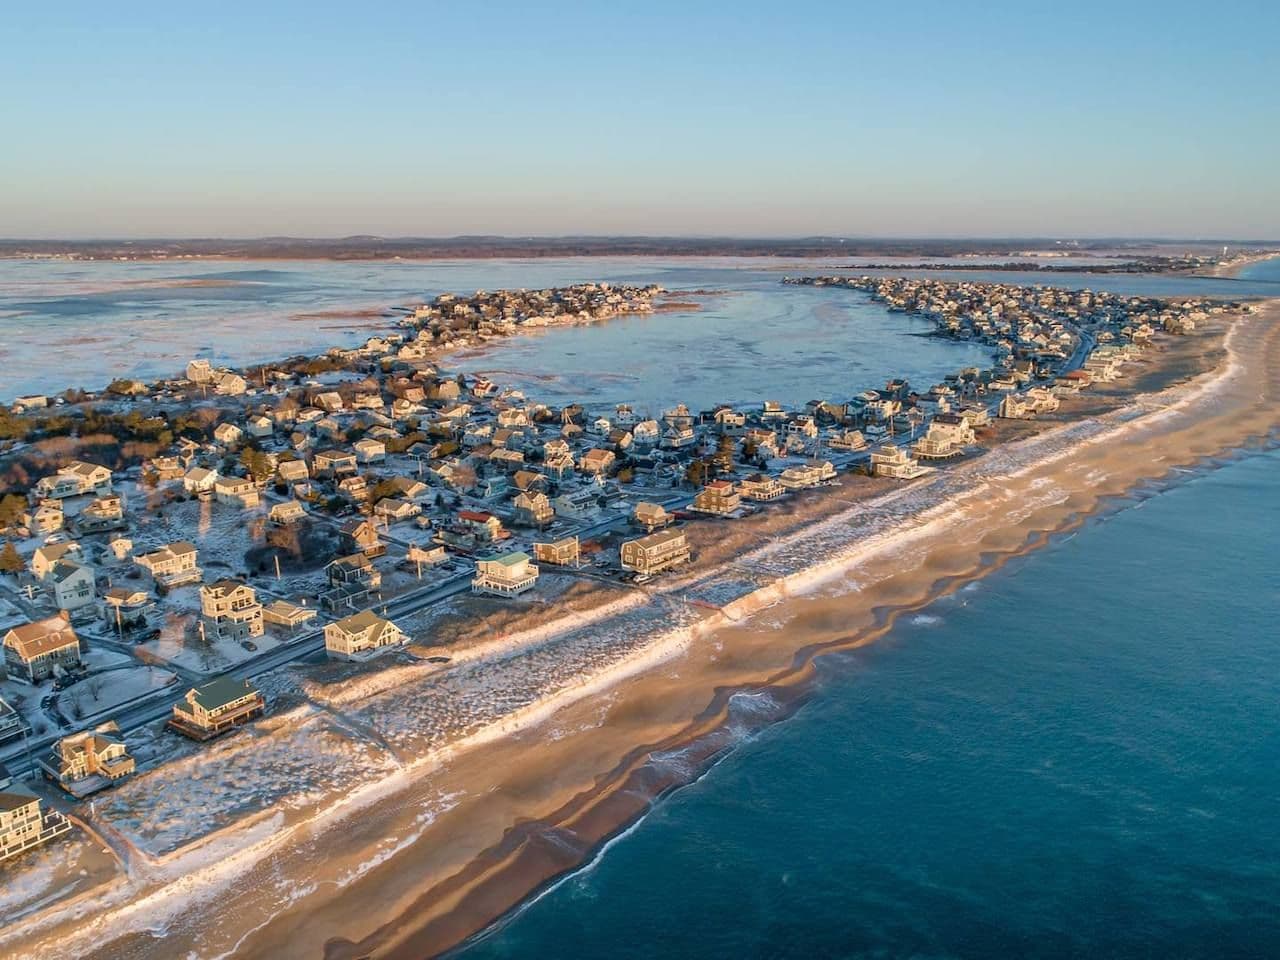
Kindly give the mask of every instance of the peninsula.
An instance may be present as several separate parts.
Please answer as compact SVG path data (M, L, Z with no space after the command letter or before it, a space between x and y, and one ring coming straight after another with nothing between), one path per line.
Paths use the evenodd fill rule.
M230 955L422 958L459 942L589 854L723 748L748 694L771 693L762 721L797 703L817 652L872 641L893 619L1034 546L1137 483L1274 431L1280 357L1275 304L1158 298L1000 283L833 275L785 279L781 287L820 287L930 321L937 336L983 344L992 360L928 383L851 384L847 393L792 408L773 401L690 411L675 395L662 412L557 404L442 367L447 350L527 331L650 312L665 293L660 287L599 284L442 297L406 309L362 346L231 369L197 358L169 379L19 397L0 416L0 564L9 619L0 692L2 950L12 957ZM858 580L856 616L824 621L823 583ZM756 623L763 609L794 632Z

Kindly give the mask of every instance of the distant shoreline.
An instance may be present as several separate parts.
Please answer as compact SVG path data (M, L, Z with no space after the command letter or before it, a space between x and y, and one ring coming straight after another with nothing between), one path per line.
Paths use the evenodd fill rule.
M531 259L622 256L671 257L825 258L874 257L929 259L959 257L1019 258L1030 256L1050 261L1062 257L1107 254L1118 258L1149 259L1164 250L1212 257L1220 245L1239 246L1233 241L1211 242L1107 239L1073 241L1068 247L1053 238L966 238L962 239L805 237L801 238L668 237L621 236L389 238L357 236L331 239L292 238L208 239L159 238L136 240L107 239L87 241L0 239L0 259L47 259L76 262L184 262L208 260L308 260L374 262L449 260ZM1250 246L1277 246L1277 242Z

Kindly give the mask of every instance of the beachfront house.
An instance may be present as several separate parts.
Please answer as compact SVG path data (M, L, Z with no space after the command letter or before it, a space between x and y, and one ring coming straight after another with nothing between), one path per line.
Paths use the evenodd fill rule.
M973 429L965 418L954 414L940 414L931 419L927 434L914 444L913 453L918 459L941 459L959 455L976 440Z
M714 516L729 516L741 508L741 496L731 481L721 479L711 481L695 496L691 507L693 511Z
M535 559L540 563L545 563L562 566L578 566L580 559L580 547L578 538L574 536L565 538L549 543L535 542L533 546Z
M539 575L539 568L532 563L532 559L525 552L513 552L476 560L477 575L472 579L472 593L502 596L522 595L535 585Z
M49 841L70 831L71 823L55 810L43 808L41 800L24 789L16 786L5 776L0 782L0 862Z
M739 494L743 500L758 502L766 502L776 500L786 494L786 487L776 478L762 474L754 474L740 481L738 486Z
M406 636L394 623L366 610L326 625L324 631L326 654L334 659L353 660L365 659L405 642Z
M136 766L134 759L128 752L126 744L117 724L112 720L95 728L60 738L51 747L49 756L39 763L46 775L74 796L82 797L111 785L134 773Z
M690 550L684 530L668 529L634 540L624 542L621 547L620 556L623 568L645 576L652 575L684 563L690 559Z
M649 533L670 525L674 519L661 504L642 501L635 505L632 516L632 523Z
M260 692L247 680L224 676L188 691L184 698L173 706L173 714L168 723L170 727L195 740L207 740L247 723L265 711L265 701Z
M870 459L872 474L876 476L907 480L915 479L928 473L931 468L924 467L916 460L910 456L904 447L888 445L873 453Z

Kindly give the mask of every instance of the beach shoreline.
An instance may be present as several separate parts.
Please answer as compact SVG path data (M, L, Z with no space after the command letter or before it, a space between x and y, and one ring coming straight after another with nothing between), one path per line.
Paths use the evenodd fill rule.
M734 704L760 693L770 706L757 720L775 719L801 700L818 654L874 642L896 619L1079 524L1103 503L1171 470L1271 434L1276 424L1277 301L1268 301L1258 313L1238 320L1227 334L1178 338L1159 366L1170 383L1132 398L1133 386L1074 402L1086 417L1043 425L931 480L849 499L852 488L836 488L802 499L756 549L727 544L736 559L713 558L714 533L702 545L715 565L655 590L656 599L672 603L733 565L767 569L778 553L830 535L834 544L873 507L886 515L885 528L849 540L823 564L806 563L789 576L769 578L713 613L705 611L610 670L558 694L470 743L418 761L368 792L350 851L334 852L335 865L364 865L370 858L361 838L401 835L409 797L457 797L393 853L344 884L320 886L231 938L233 956L415 957L437 954L472 936L586 859L650 808L656 797L696 776L733 740ZM124 942L139 956L171 956L177 934L167 924L160 940L104 904L100 916L89 924L48 911L26 919L31 936L0 935L16 951L54 942L55 930L88 948L79 955L107 957ZM339 814L281 825L234 878L243 884L318 836L356 813L350 806ZM226 909L198 899L183 929L234 922ZM936 486L939 494L927 508L909 508L894 522L893 506ZM779 616L804 643L780 649L776 641ZM1134 455L1130 434L1141 430L1147 460ZM1086 457L1105 478L1070 469ZM844 579L844 587L828 597L822 590ZM1220 341L1227 344L1227 363L1219 363ZM1262 385L1261 397L1247 388L1252 379Z

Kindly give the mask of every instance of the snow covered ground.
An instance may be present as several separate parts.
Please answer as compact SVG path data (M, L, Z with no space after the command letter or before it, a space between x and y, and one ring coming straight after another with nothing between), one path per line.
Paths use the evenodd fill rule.
M95 716L177 682L177 675L167 670L150 666L137 666L96 673L64 690L59 697L59 707L65 716L74 722L79 721L92 722Z

